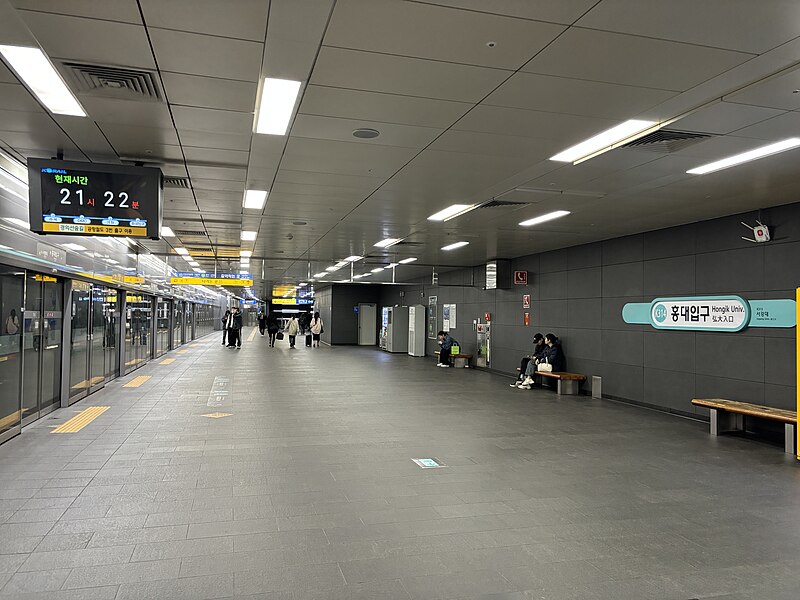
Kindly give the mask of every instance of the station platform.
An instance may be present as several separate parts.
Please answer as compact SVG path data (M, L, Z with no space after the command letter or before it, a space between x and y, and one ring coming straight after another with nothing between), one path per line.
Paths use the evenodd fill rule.
M280 600L583 599L779 599L797 597L800 491L795 462L778 448L732 437L709 438L706 424L615 402L508 388L508 379L476 370L436 369L434 361L355 347L289 348L285 341L273 349L253 329L245 329L242 350L224 349L215 333L115 381L80 402L42 419L0 447L0 598L121 600L235 598ZM433 458L444 467L423 469L411 459Z

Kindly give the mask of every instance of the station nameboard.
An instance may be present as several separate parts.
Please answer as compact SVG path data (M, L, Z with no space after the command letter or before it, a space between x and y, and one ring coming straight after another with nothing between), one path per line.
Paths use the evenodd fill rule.
M130 237L158 239L160 235L162 202L162 176L161 169L43 159L28 159L30 228L33 232L41 234Z
M178 272L168 280L173 285L205 285L222 286L249 287L253 285L253 278L252 274L248 273L237 274L233 273L206 273L184 272Z

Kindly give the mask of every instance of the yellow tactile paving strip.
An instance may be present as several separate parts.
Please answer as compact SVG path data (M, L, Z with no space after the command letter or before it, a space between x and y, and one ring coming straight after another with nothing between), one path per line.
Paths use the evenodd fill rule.
M105 377L101 376L97 376L89 380L85 380L75 384L70 389L84 389L91 386L96 385L104 381Z
M153 376L146 375L142 375L136 377L127 383L121 386L127 388L135 388L140 386L149 380Z
M183 349L175 351L178 354L184 354L188 353L188 350L184 349Z
M95 419L109 409L109 406L94 406L89 407L82 411L77 415L51 431L51 433L73 433L79 431L91 423Z
M167 358L158 363L161 365L168 365L173 363L176 359L174 358Z
M252 342L255 338L256 334L258 333L258 329L254 329L247 339L248 342Z
M233 415L231 413L213 412L215 413L210 413L201 415L201 416L216 419L231 416Z

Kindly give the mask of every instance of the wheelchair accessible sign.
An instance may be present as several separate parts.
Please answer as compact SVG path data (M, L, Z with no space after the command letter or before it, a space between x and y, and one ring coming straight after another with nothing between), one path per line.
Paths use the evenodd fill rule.
M622 312L623 320L631 324L650 324L654 329L677 330L736 332L748 327L767 327L786 328L796 326L796 304L794 300L755 300L749 301L737 295L728 296L682 297L655 298L651 303L631 303L624 305Z

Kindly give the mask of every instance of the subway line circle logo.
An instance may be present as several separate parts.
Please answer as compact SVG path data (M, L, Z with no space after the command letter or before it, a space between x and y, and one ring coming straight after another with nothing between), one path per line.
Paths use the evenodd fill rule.
M667 309L664 305L659 303L654 307L653 312L654 319L659 323L663 323L667 317Z

